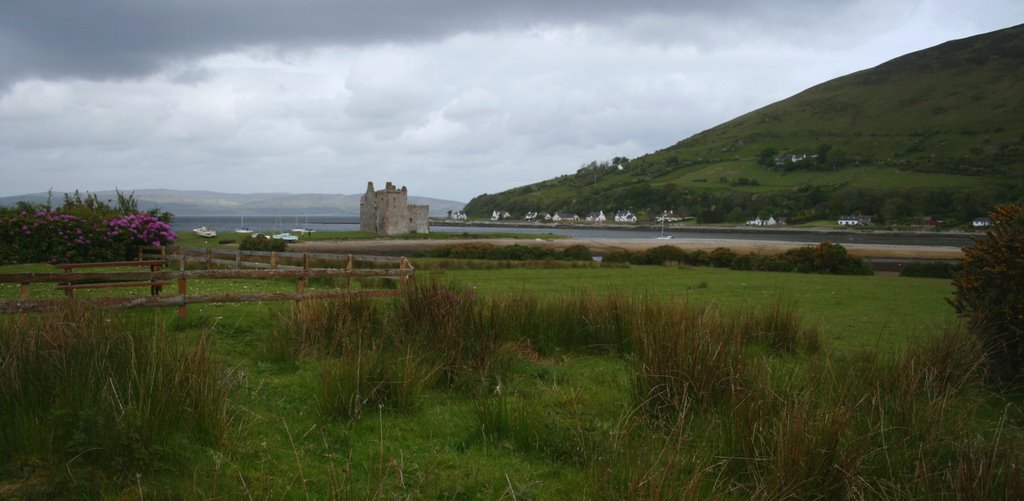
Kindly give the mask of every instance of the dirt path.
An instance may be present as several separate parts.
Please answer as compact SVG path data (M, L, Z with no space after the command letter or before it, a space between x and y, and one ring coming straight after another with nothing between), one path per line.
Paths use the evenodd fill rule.
M671 245L687 250L710 250L720 247L729 248L739 253L777 254L793 248L816 245L812 244L780 241L764 241L725 239L677 239L671 240L643 239L574 238L553 240L496 239L434 240L369 240L304 242L290 245L290 249L299 252L330 252L366 254L410 255L417 252L429 251L437 247L465 243L483 243L500 246L516 244L561 249L574 245L585 245L598 255L621 250L640 251L663 245ZM961 249L957 247L866 244L844 244L850 254L861 257L911 259L958 259L961 255Z

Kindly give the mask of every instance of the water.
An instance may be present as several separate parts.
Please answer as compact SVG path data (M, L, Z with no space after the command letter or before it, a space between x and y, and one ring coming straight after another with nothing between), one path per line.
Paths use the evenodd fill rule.
M776 230L740 231L727 229L709 230L694 229L674 230L670 228L666 231L674 240L705 239L754 241L778 241L802 243L816 243L827 241L843 244L919 245L932 246L962 247L971 244L970 235L959 233L917 233L865 232L853 230L819 231ZM451 225L432 223L430 231L460 234L514 233L533 234L554 234L577 238L636 239L654 239L662 234L660 229L627 229L563 227L559 226L541 227L514 227L510 226L494 227ZM358 217L324 216L253 216L245 218L244 223L247 228L259 233L278 233L297 228L306 227L320 231L359 231ZM174 230L179 233L189 233L193 227L207 226L225 235L233 234L242 222L237 216L176 216L173 222Z

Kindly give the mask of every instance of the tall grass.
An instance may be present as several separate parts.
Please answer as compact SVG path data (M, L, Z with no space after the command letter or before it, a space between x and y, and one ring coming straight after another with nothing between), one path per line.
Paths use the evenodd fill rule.
M9 462L32 457L63 457L67 460L88 454L88 464L110 467L125 467L155 459L152 451L162 449L181 437L200 444L217 444L223 439L229 419L228 404L229 382L209 353L205 337L189 343L164 334L161 326L128 317L97 312L71 301L65 308L51 315L0 319L0 442L0 457Z

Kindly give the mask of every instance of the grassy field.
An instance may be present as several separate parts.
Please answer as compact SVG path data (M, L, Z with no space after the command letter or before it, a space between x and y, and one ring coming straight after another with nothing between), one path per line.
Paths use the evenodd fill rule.
M0 497L60 497L71 491L85 497L152 498L363 498L558 499L652 498L969 497L977 486L1005 495L1019 494L1021 400L983 387L971 370L969 337L941 335L954 316L944 300L952 291L944 280L743 272L706 268L635 266L627 268L440 270L419 273L419 286L400 299L312 304L297 310L291 303L195 305L179 320L173 309L117 314L76 311L0 319L0 392L4 427L0 436ZM74 336L105 340L94 363L67 379L68 365L46 365ZM177 407L218 410L198 416L187 412L168 423L153 409L183 391L170 375L178 365L195 374ZM257 290L293 290L288 281L196 284L196 290L248 287ZM72 434L41 431L20 418L50 402L44 422L65 424ZM15 386L11 367L29 375L29 359L40 365L34 379L56 381L45 389ZM82 382L66 393L62 381L86 379L99 366L106 367L94 389ZM955 347L953 358L929 355L928 346ZM51 349L35 352L25 339L47 340ZM68 416L69 409L95 409L84 420ZM16 298L17 287L2 287L0 299ZM38 267L0 267L0 272L43 270ZM186 400L203 387L206 400ZM70 394L92 395L69 402Z

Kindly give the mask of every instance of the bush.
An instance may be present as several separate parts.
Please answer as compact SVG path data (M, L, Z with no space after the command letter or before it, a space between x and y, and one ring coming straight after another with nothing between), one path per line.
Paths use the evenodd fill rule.
M593 261L593 256L589 248L583 245L573 245L568 247L561 252L562 259L578 261Z
M50 262L54 263L122 260L135 257L139 246L166 246L172 244L176 236L168 224L149 214L131 214L111 217L104 220L96 216L89 217L48 210L10 212L0 217L0 263Z
M911 263L905 266L900 272L899 276L904 277L937 278L952 279L960 269L960 265L951 263L939 262L927 262L923 263Z
M1024 207L1009 204L997 207L990 215L992 226L983 237L975 238L974 246L965 247L961 263L963 269L954 277L955 297L952 303L958 314L969 317L969 328L979 339L990 363L991 374L999 379L1006 380L1019 377L1024 369L1024 289L1021 285L1024 281Z
M239 245L239 249L246 251L283 252L287 250L287 242L279 239L275 239L262 235L255 236L251 235L245 235Z

